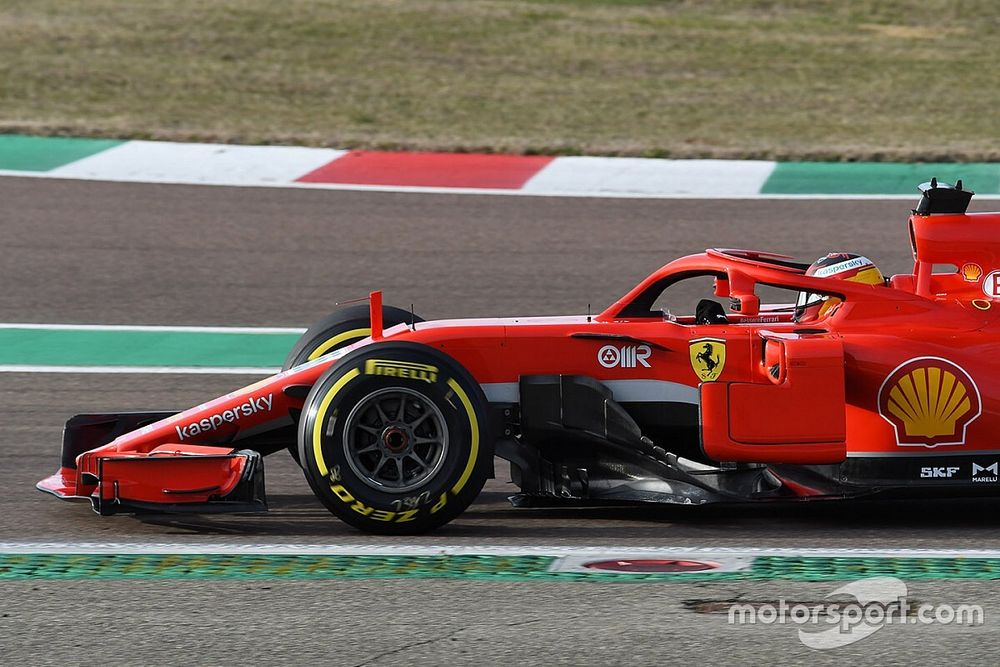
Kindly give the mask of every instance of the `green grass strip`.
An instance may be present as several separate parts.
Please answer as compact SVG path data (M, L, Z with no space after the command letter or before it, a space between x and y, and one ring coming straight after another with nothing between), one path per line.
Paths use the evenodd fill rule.
M732 0L436 0L377 2L294 0L177 0L170 2L33 0L0 2L0 126L133 138L322 145L357 148L769 159L993 160L1000 155L1000 87L996 84L1000 49L996 0L798 0L791 2Z
M0 328L0 364L29 365L184 367L280 367L286 355L298 338L298 334L256 333L216 333L169 331L107 331L85 330L7 329Z
M115 140L53 137L37 137L14 134L0 135L0 169L24 171L48 171L117 146L124 142Z
M548 569L556 558L549 556L447 555L443 556L249 555L214 555L0 554L0 580L65 579L184 579L217 580L276 579L286 580L434 578L509 581L583 581L604 582L784 580L812 581L847 580L878 576L893 576L910 580L949 579L1000 579L1000 558L937 558L805 557L766 556L756 558L751 568L741 572L666 574L622 574L599 572L552 572Z

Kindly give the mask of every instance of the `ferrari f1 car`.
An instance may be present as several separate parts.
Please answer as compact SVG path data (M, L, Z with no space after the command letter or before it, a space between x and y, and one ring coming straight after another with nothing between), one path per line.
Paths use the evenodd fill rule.
M266 509L262 456L290 448L316 496L333 514L359 529L382 534L430 531L458 516L476 497L494 469L494 455L509 461L518 503L660 503L683 504L852 498L877 493L1000 494L1000 329L992 307L1000 304L1000 213L966 214L972 191L933 181L921 186L922 198L907 222L914 260L913 273L884 278L866 257L834 253L809 266L770 252L717 249L679 259L660 268L600 314L590 316L424 321L407 311L382 306L380 292L372 293L369 304L344 308L307 331L289 354L282 372L187 411L76 415L65 426L61 468L37 487L62 498L87 498L101 515L158 511L254 511ZM661 309L665 297L691 284L708 285L693 314L674 314ZM777 291L793 297L773 304L765 295Z

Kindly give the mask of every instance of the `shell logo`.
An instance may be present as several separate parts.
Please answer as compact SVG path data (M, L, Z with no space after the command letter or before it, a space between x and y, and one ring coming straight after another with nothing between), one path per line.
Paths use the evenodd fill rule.
M966 282L978 282L982 276L983 270L978 264L972 263L967 263L962 266L960 271L963 278Z
M920 357L906 361L895 369L886 379L879 390L878 401L879 414L894 427L898 446L921 446L932 448L943 445L965 445L967 427L981 415L982 404L978 387L967 372L955 363L936 357Z

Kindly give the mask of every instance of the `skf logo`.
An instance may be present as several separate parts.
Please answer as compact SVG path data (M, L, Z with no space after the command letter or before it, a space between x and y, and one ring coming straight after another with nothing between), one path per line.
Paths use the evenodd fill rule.
M978 388L968 373L955 363L937 357L918 357L905 362L896 368L886 379L879 390L878 401L879 414L894 427L898 446L922 446L930 448L945 445L965 445L967 427L981 415L982 403Z
M962 265L960 272L965 282L978 282L981 277L983 272L981 267L977 264L973 263L967 263Z
M365 363L365 374L419 380L429 383L436 382L439 369L435 366L411 362L375 359L368 359Z
M598 362L605 368L635 368L640 365L646 368L652 368L648 360L652 353L651 346L644 345L628 345L620 347L612 345L606 345L600 348L597 355Z
M959 472L960 468L956 466L951 466L949 467L922 467L920 470L920 478L951 478Z
M994 298L1000 298L1000 271L995 270L987 274L982 283L982 290L987 297Z
M1000 465L996 462L986 466L982 466L974 462L972 464L972 482L997 482L1000 477Z
M715 381L723 372L726 359L726 345L724 340L711 338L703 338L690 341L689 346L689 352L692 368L699 379L704 382Z

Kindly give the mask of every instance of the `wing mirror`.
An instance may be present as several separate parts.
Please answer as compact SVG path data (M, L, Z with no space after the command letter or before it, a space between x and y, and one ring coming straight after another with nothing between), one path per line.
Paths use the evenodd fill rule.
M760 298L753 294L730 294L730 310L748 317L754 317L759 314L760 306Z
M716 297L725 298L730 296L730 288L728 278L720 277L716 277L714 280L714 293Z
M760 299L754 294L755 281L742 273L730 270L728 277L730 304L730 309L734 312L750 317L758 316L760 308Z

